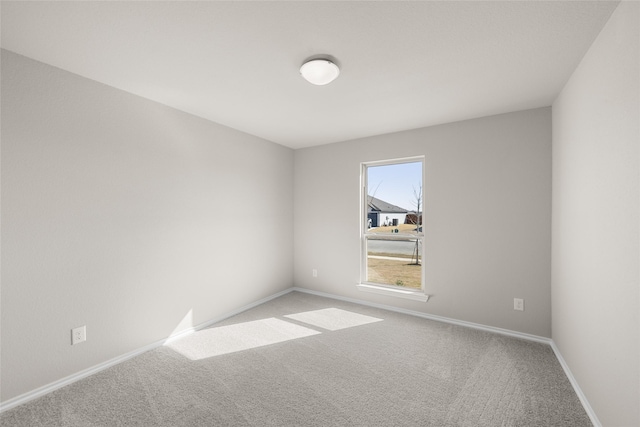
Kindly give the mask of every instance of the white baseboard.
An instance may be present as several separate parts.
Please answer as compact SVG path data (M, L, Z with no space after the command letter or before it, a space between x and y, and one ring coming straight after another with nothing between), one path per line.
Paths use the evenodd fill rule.
M577 381L573 375L568 365L562 356L556 344L552 340L551 346L557 358L569 380L572 386L589 417L594 427L603 427L596 415L595 412L589 403L586 397L582 391Z
M323 292L303 288L295 287L292 290L310 294L344 301L406 314L427 319L450 324L472 328L514 337L551 345L552 340L548 338L490 326L449 318L425 313L382 304L374 303L362 300L340 296Z
M170 342L181 338L233 316L276 298L291 292L294 288L289 288L282 291L241 307L193 327L181 331L168 337L104 362L38 388L0 403L0 413L23 404L87 377L132 358Z
M179 332L168 337L71 375L8 400L0 403L0 413L30 401L122 362L168 343L186 336L269 301L294 291L392 311L450 324L472 328L550 345L588 415L595 427L603 427L579 386L579 385L552 339L490 326L433 315L416 311L361 300L298 287L292 287L244 306L188 329Z

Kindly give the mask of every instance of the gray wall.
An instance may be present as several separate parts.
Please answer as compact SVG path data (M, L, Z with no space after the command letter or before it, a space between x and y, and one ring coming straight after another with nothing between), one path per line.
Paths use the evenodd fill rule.
M551 108L542 108L305 149L295 150L294 193L294 281L297 286L428 313L547 337L551 336L550 266L551 226ZM355 288L359 281L360 249L359 230L360 162L412 156L426 155L425 220L425 266L427 273L426 290L433 298L425 303L365 293ZM513 297L524 298L526 311L520 313L513 310ZM330 209L334 214L335 221L327 224L324 215ZM318 278L312 278L312 269L318 269Z
M293 150L212 123L3 50L2 55L2 293L1 400L5 400L166 337L175 332L206 321L292 286L292 228ZM87 324L87 342L71 347L70 328Z
M553 241L552 258L553 338L603 426L640 426L640 346L640 304L639 195L640 94L639 79L640 2L623 2L618 7L574 73L553 105Z

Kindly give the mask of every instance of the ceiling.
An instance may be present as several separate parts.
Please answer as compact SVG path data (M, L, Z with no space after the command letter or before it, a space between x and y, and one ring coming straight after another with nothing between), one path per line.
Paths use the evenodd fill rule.
M550 105L614 10L618 2L550 1L442 1L326 1L80 2L1 2L1 47L100 82L294 149L484 116ZM313 86L300 77L299 68L305 59L322 53L334 57L341 68L341 76L328 86Z

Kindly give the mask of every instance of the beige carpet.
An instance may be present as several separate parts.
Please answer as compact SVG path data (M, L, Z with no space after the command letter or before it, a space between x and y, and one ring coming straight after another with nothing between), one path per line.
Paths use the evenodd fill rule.
M592 426L550 346L296 292L292 292L169 345L149 352L2 414L0 420L1 426L432 426L436 427L571 426Z

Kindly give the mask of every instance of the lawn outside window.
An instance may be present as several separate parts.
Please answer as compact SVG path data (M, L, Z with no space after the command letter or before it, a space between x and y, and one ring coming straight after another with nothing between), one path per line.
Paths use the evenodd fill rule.
M363 291L371 292L423 301L427 301L428 297L425 293L425 277L423 263L424 231L423 226L424 182L424 157L412 157L408 158L362 163L361 168L361 279L358 288Z

